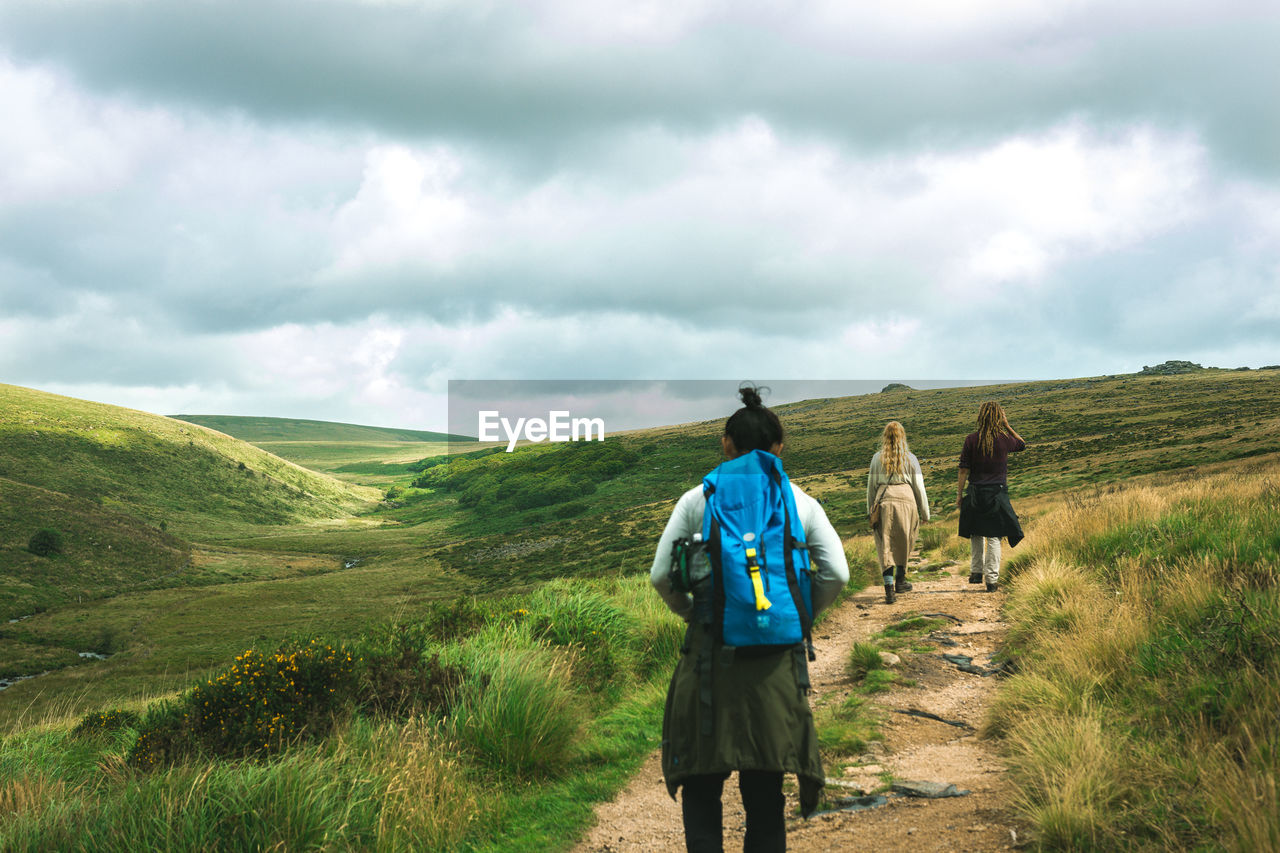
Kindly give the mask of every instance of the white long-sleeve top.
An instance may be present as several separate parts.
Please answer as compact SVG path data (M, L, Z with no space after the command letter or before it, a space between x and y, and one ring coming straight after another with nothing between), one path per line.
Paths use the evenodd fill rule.
M811 560L817 566L811 577L812 599L815 616L831 604L849 579L848 565L841 540L819 503L791 483L799 520L803 529ZM672 611L686 621L691 618L693 607L691 594L675 592L671 587L672 547L676 539L702 532L706 503L701 484L685 492L678 501L660 539L650 574L651 583Z
M885 472L881 457L881 452L877 451L870 462L867 485L867 511L869 515L874 504L876 494L880 485L911 484L914 493L920 520L925 523L930 520L929 504L921 468L916 455L907 452L905 462L905 474L889 475Z

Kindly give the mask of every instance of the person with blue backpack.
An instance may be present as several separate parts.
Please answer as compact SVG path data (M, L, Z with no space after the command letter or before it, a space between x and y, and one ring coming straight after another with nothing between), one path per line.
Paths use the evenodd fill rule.
M668 692L662 730L662 769L670 795L680 792L686 847L692 853L720 853L723 849L721 793L725 779L736 770L747 819L743 851L777 853L786 849L784 773L797 774L801 813L808 817L816 808L825 777L809 702L808 662L814 658L811 633L813 617L832 604L850 576L842 543L820 504L789 481L780 459L785 433L776 414L762 405L759 388L741 387L742 407L728 419L721 442L727 460L679 498L660 540L651 571L651 582L671 610L689 624Z

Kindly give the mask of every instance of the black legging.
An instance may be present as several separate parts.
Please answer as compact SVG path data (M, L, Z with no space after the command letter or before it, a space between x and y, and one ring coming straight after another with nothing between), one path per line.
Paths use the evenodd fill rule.
M783 774L779 772L739 770L739 786L746 813L746 832L743 847L744 853L783 853L786 848L785 819L785 799L782 793ZM682 811L687 850L691 853L723 853L722 787L729 773L691 776L683 782Z

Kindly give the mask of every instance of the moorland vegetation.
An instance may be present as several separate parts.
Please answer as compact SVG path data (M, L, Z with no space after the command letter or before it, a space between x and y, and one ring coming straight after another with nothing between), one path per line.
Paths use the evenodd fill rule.
M652 548L674 498L716 463L720 421L640 431L603 445L522 447L512 454L476 452L448 465L405 455L414 441L334 441L321 471L305 470L235 438L176 421L0 385L0 587L14 623L0 624L0 676L51 672L0 692L0 848L13 849L199 848L217 841L233 848L535 849L565 844L655 744L663 687L681 630L646 585ZM1178 376L1112 377L813 400L777 407L791 434L784 456L790 475L825 504L863 583L875 562L862 519L866 465L886 419L904 422L941 520L924 529L921 546L938 567L966 552L946 519L959 446L982 399L999 398L1032 448L1017 457L1013 489L1033 536L1010 563L1013 677L987 730L1006 745L1024 797L1021 806L1047 849L1237 847L1275 838L1276 826L1256 814L1275 801L1275 739L1261 723L1275 708L1276 525L1274 491L1280 447L1280 373L1205 371ZM862 690L825 714L825 747L833 757L876 734L860 698L892 679L872 661L878 647L911 653L919 625L901 625L850 657ZM39 556L27 546L40 528L59 532L64 552ZM322 472L350 464L371 466L340 481ZM98 649L111 659L87 662L78 653Z

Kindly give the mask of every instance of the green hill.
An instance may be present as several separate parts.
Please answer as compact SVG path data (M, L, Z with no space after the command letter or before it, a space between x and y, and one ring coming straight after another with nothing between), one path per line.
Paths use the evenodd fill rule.
M0 478L0 619L11 619L82 599L95 599L148 585L181 572L190 558L189 544L123 512L88 500ZM25 547L34 533L42 529L58 530L63 544L60 553L40 557Z
M147 413L0 384L0 615L17 616L80 598L96 598L145 587L180 571L187 564L192 540L252 530L259 526L345 516L377 495L298 467L244 442L204 428ZM41 558L27 549L31 536L43 527L58 530L64 541L63 553Z
M393 611L408 620L453 596L529 590L555 578L613 577L643 572L674 499L718 463L723 419L616 435L605 444L533 445L508 453L481 451L463 455L460 465L405 454L432 443L397 441L316 442L355 483L399 486L392 501L360 504L364 491L291 465L229 436L175 420L0 386L0 475L30 488L4 500L24 502L3 524L0 559L7 557L3 591L14 601L61 605L0 633L15 642L83 649L82 640L114 631L126 645L108 665L113 686L98 682L98 695L166 687L187 667L213 665L230 647L319 629L345 633ZM1280 453L1280 372L1259 369L1162 376L1102 377L808 400L776 407L789 433L783 457L793 479L822 502L836 529L848 537L865 533L865 470L886 420L901 420L924 469L935 514L930 536L953 535L956 455L983 399L999 399L1031 447L1011 460L1012 497L1034 518L1040 495L1081 494L1143 474L1174 476L1247 457L1259 460ZM24 551L31 534L63 505L37 503L52 492L88 529L70 536L66 554L46 561ZM125 576L106 583L110 564L92 565L85 542L101 542L110 528L146 527L128 538L149 549L144 560L119 561ZM39 689L51 696L76 689L75 672L42 678ZM58 583L38 592L25 588L50 568ZM12 708L38 688L23 684L6 695ZM734 408L734 383L726 383L725 416ZM114 587L130 593L102 601ZM8 719L0 702L0 730Z
M177 419L207 427L238 438L306 468L349 482L384 487L411 474L411 464L423 458L445 454L475 442L474 438L437 432L387 428L301 419L204 415L177 415Z
M403 454L429 441L317 441L335 461L341 447L381 470L350 475L368 484L399 470L396 497L349 516L361 493L197 425L0 386L0 592L35 608L41 582L50 608L0 630L0 675L50 672L0 692L0 802L23 802L0 822L0 849L182 847L523 850L568 848L595 798L607 798L657 743L665 675L684 631L649 588L646 572L674 499L718 463L722 419L612 436L607 444L541 445L405 464ZM920 534L932 571L963 571L967 544L955 536L955 457L983 399L1000 399L1030 448L1010 459L1012 493L1030 535L1009 558L1011 618L1024 631L1008 698L1010 738L1046 733L1017 773L1058 824L1111 834L1069 836L1063 850L1168 841L1164 849L1273 849L1276 736L1266 726L1277 715L1276 482L1280 454L1280 372L1260 371L1090 378L810 400L776 407L789 433L783 456L790 476L822 503L845 542L855 580L875 581L877 567L864 516L865 469L886 420L901 420L925 470L935 515ZM42 558L24 550L33 527L57 525L66 538L63 554ZM184 764L133 762L137 744L175 744ZM1100 768L1089 742L1105 748L1103 784L1060 785ZM1058 803L1083 790L1080 813L1064 823ZM262 754L263 761L240 761L238 751L197 752L218 743ZM1218 827L1236 814L1257 824L1233 835ZM81 662L84 650L114 651L109 660ZM1214 753L1215 730L1236 740ZM733 383L726 383L724 416L733 410ZM1210 754L1209 773L1185 758ZM1067 683L1048 691L1042 671ZM1062 774L1039 772L1061 756ZM138 814L173 817L141 825ZM1168 814L1192 815L1170 829ZM212 700L227 716L202 711Z
M865 476L887 420L903 422L911 448L920 459L935 514L944 515L954 507L958 453L983 400L999 399L1030 448L1011 460L1011 491L1015 498L1117 482L1135 476L1280 452L1280 371L1209 371L1173 376L1120 376L899 392L803 401L775 407L789 435L782 455L790 477L822 500L838 531L865 530ZM631 451L624 470L574 480L573 473L592 449L569 444L528 446L510 454L479 451L448 462L429 460L416 483L434 493L390 513L409 523L430 514L442 500L450 500L448 541L433 553L451 570L498 586L512 582L509 554L521 553L520 577L547 578L575 572L605 572L651 560L652 534L660 530L670 505L653 501L675 498L718 463L722 419L619 435L614 446ZM725 416L733 411L733 386L726 382Z
M178 414L172 418L207 427L256 445L275 442L294 442L298 441L344 443L379 442L424 442L475 441L473 437L454 435L448 433L379 427L315 420L262 417Z
M675 498L718 462L722 419L613 436L607 444L539 445L407 465L396 498L339 523L257 526L193 555L193 562L222 559L262 578L132 594L62 606L0 629L0 656L59 671L9 687L0 697L0 811L16 802L0 825L0 849L309 848L488 850L568 849L591 817L590 803L611 797L658 742L665 678L685 630L654 595L645 573ZM968 544L955 535L956 455L983 399L999 399L1030 447L1010 459L1010 487L1029 536L1006 561L1010 668L985 732L1003 740L1032 845L1050 849L1275 849L1280 662L1276 519L1280 509L1280 372L1261 371L1091 378L812 400L777 407L789 434L783 455L789 474L825 508L844 540L856 586L879 577L865 517L865 473L885 420L901 420L926 472L935 518L921 527L922 573L965 575ZM0 493L49 519L71 512L97 528L135 523L123 508L22 484ZM828 765L865 749L861 695L820 707ZM919 637L897 647L907 672L940 649ZM123 638L111 660L70 667L79 650L111 645ZM105 574L80 545L62 556ZM208 512L191 518L221 532L233 523ZM152 529L154 553L173 544ZM725 416L733 409L733 383L726 383ZM388 442L397 455L416 442Z

